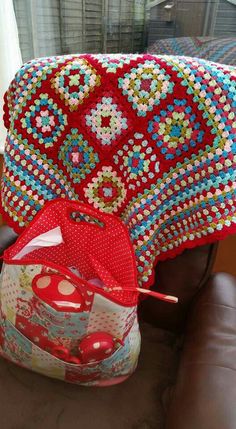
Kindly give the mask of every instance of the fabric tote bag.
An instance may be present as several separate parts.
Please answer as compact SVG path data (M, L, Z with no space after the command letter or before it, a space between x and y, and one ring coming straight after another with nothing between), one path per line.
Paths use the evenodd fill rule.
M138 288L134 252L125 226L116 216L103 213L84 204L63 199L58 199L46 204L18 239L16 243L5 251L0 282L0 354L14 363L45 375L81 385L109 385L121 382L133 373L137 364L140 348L140 335L137 314Z

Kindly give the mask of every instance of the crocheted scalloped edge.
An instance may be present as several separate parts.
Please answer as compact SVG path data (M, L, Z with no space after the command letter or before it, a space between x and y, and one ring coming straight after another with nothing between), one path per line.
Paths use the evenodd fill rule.
M225 226L221 232L215 232L210 236L195 239L193 242L189 240L185 242L179 247L168 252L168 256L164 253L160 255L157 255L154 261L152 273L147 282L143 282L142 287L149 289L154 284L155 278L155 269L159 261L164 261L169 259L173 259L183 253L184 250L188 250L205 245L209 244L213 244L219 241L223 240L227 237L231 235L236 234L236 224L234 224L229 227ZM3 208L0 203L0 213L4 221L9 226L18 234L24 231L25 227L19 227L10 217Z
M6 128L7 129L9 130L10 126L10 114L9 110L7 97L8 95L8 90L7 90L4 95L3 100L3 121Z
M172 251L168 252L168 256L164 254L158 255L157 256L154 261L152 274L147 282L143 284L143 288L144 287L150 288L154 283L155 277L155 269L159 261L165 261L169 259L173 259L181 254L186 250L190 250L194 248L209 244L213 244L226 238L231 235L236 234L236 224L234 224L229 227L225 226L223 230L219 233L220 232L215 232L209 236L202 238L197 238L193 241L188 240L182 245L178 248L172 250Z

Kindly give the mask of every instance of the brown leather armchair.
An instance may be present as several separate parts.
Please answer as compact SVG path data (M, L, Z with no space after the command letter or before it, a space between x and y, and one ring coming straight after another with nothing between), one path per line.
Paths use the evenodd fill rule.
M29 372L1 359L0 364L0 395L1 425L2 429L59 429L78 427L87 429L236 429L236 279L224 273L210 275L216 252L216 245L207 245L186 251L174 259L158 263L156 271L156 287L160 291L178 296L180 303L176 306L149 298L142 302L140 309L140 315L142 338L142 350L137 370L125 383L107 388L97 388L79 387L54 380ZM1 252L15 240L16 236L10 228L5 226L0 229L0 246Z

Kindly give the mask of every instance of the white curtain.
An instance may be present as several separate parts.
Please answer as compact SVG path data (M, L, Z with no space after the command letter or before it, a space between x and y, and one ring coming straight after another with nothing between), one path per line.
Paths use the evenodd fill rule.
M3 98L4 94L7 89L9 84L13 78L16 72L22 63L21 54L20 50L19 45L18 33L13 4L13 0L0 0L0 153L3 153L5 142L6 134L6 130L4 126L2 118L3 114Z

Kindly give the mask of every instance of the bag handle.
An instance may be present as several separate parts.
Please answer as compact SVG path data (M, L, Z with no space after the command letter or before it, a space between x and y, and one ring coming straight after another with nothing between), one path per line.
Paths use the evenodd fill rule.
M86 215L96 220L100 223L102 223L102 225L90 222L94 227L99 228L105 228L107 225L106 219L108 215L101 212L99 212L94 208L82 203L74 201L67 201L66 214L69 221L75 225L88 224L89 222L90 221L82 220L79 222L77 222L71 218L71 215L75 212Z

